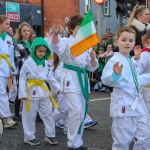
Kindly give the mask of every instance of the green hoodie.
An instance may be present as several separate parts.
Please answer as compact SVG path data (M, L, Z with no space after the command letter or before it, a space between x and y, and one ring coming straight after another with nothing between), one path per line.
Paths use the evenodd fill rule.
M51 52L50 54L50 50L47 43L45 39L41 37L38 37L34 39L31 47L31 54L30 55L33 59L37 65L37 66L40 65L45 66L45 60L46 60L49 55L50 57ZM38 58L35 53L37 45L38 46L45 46L47 48L45 56L41 59Z

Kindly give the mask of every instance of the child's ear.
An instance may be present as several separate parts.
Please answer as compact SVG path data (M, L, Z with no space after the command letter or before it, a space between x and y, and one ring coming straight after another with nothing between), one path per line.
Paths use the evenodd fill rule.
M150 39L147 40L147 41L150 46Z

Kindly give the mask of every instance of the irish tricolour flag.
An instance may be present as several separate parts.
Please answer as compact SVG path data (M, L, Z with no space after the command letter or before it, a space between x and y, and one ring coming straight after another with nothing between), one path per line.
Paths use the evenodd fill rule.
M90 11L89 11L82 22L76 36L75 37L74 43L73 44L71 48L71 52L74 57L76 57L88 50L90 48L94 46L98 43L99 43L99 41L96 31L92 16Z

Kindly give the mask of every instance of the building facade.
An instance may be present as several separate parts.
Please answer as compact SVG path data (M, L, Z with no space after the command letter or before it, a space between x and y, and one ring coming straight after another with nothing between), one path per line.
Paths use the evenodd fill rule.
M79 0L61 0L63 1L57 0L7 0L3 1L0 1L0 14L7 15L5 14L9 11L14 11L12 12L11 12L11 16L16 14L15 13L14 7L16 7L15 4L18 4L19 10L20 11L16 13L19 13L20 18L17 20L13 20L11 21L11 25L14 30L17 29L19 24L24 21L29 23L33 28L36 33L37 37L38 36L44 35L44 32L48 31L50 27L55 23L53 22L59 22L64 28L66 31L66 24L68 20L69 17L76 14L79 14Z
M79 14L83 16L87 13L88 9L91 9L96 27L97 29L98 27L98 18L97 9L98 5L93 1L95 0L3 0L1 1L0 2L0 14L1 14L5 15L9 10L10 12L9 7L10 7L9 3L14 4L18 4L19 6L19 13L18 11L20 18L17 20L12 20L10 25L14 28L12 29L17 29L19 24L24 21L29 23L33 28L37 35L38 36L44 35L44 32L48 31L51 26L56 22L60 23L64 28L66 30L67 30L66 25L69 17L73 15ZM116 33L117 30L121 23L126 24L128 19L127 17L123 17L121 21L116 14L116 1L114 0L105 0L103 10L105 14L105 18L106 24L104 29L106 33L109 31ZM147 0L147 5L150 10L150 0Z

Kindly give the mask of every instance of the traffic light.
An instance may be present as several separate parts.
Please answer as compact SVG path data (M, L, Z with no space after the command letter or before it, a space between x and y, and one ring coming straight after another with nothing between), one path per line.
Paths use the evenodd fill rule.
M126 4L126 0L116 0L117 4L116 10L116 14L119 15L125 16L126 14L126 6L127 8Z
M136 0L126 0L126 13L127 17L129 17L133 9L136 4Z
M137 0L137 3L138 5L142 5L146 6L146 0Z

